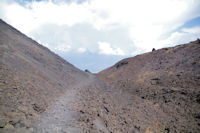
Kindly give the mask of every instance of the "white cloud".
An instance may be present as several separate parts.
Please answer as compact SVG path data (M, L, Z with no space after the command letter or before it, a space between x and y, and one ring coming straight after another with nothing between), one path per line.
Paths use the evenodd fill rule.
M156 0L117 0L119 1L112 0L106 1L108 0L95 0L94 4L94 8L100 11L108 12L106 13L110 16L106 18L100 18L100 22L98 20L95 26L99 29L106 29L109 24L116 23L120 23L118 24L126 26L129 30L129 35L133 42L137 47L146 51L150 50L154 47L159 48L163 47L163 44L159 42L161 42L160 37L177 28L182 25L189 20L198 16L200 16L200 12L195 12L198 8L200 4L200 1L194 0L190 1L184 0L162 0L164 1Z
M55 50L63 52L66 52L70 50L71 46L69 45L63 44L59 44L56 48L55 46Z
M78 48L78 50L76 50L80 53L82 53L86 52L86 49L84 48Z
M85 51L77 48L83 47L86 49L91 50L98 49L98 46L93 43L85 42L86 47L84 46L76 46L79 44L72 44L69 34L67 37L60 34L55 36L56 40L50 39L46 37L50 29L59 26L65 25L69 27L72 27L77 24L87 24L97 29L99 32L113 30L122 27L128 30L128 35L132 44L137 49L133 52L128 51L130 44L122 44L114 49L110 46L104 44L104 53L110 52L114 55L119 55L137 53L137 51L144 51L142 52L150 51L153 47L160 48L173 44L177 44L184 41L177 41L177 36L188 38L192 38L197 37L192 32L182 31L187 33L181 33L176 31L170 35L172 31L181 26L186 22L196 17L200 16L200 0L126 0L89 0L78 4L77 2L67 3L63 1L59 2L48 0L37 2L39 1L28 2L24 5L20 5L13 0L5 1L7 0L2 0L0 7L0 17L2 18L26 34L34 36L35 40L40 40L52 49L67 51L71 49L77 49L78 52ZM46 28L46 34L39 36L35 36L33 32L42 31L43 26L50 23L57 26L53 27ZM104 39L98 39L102 36L96 37L91 32L89 37L93 38L96 38L96 42L102 42L102 40L109 42L110 35ZM65 29L57 29L59 33L69 32ZM161 36L169 35L165 39L161 39ZM82 38L82 35L78 34L77 38ZM122 39L116 37L116 41ZM86 41L90 41L89 39L85 39ZM67 40L63 39L64 36ZM123 51L120 49L123 48ZM87 30L83 32L87 32Z
M56 25L61 25L65 24L71 26L77 23L88 21L92 15L92 13L88 8L88 3L79 4L73 3L72 4L66 3L57 3L49 1L42 1L38 2L36 1L32 1L34 2L29 3L24 6L14 2L8 4L8 5L4 4L3 7L5 7L5 14L3 17L16 27L18 28L25 33L28 33L44 24L49 23L58 24Z
M100 53L99 51L100 54L113 55L124 55L124 52L119 48L112 48L110 44L106 42L98 42Z
M167 46L174 46L176 44L181 44L188 43L188 42L196 40L198 38L200 38L200 26L196 26L198 27L189 28L185 28L179 31L172 33L167 39L162 42L169 45Z
M138 48L134 49L134 51L129 55L133 56L137 56L136 55L144 53L145 50L140 48Z
M133 0L117 1L117 2L110 0L104 8L104 12L106 10L109 14L109 18L105 19L106 21L101 22L105 22L97 25L99 30L101 28L103 29L110 24L116 22L120 24L128 27L129 31L129 35L133 42L136 47L143 50L143 52L150 51L153 47L157 48L161 48L166 46L165 41L159 38L162 36L174 30L189 20L198 16L200 16L200 12L195 12L198 8L200 4L200 1L195 0L191 1L181 0L166 0L162 1L158 0L141 0L139 1ZM103 7L104 0L100 0L102 1L97 1L97 6L102 5ZM113 2L115 6L111 6ZM98 26L103 26L99 28ZM190 7L194 7L193 9ZM176 42L171 42L174 43Z
M67 52L72 49L72 41L70 35L66 26L59 26L54 24L50 24L46 23L48 24L41 26L42 27L36 29L29 33L29 35L41 44L47 47L53 51L58 52Z

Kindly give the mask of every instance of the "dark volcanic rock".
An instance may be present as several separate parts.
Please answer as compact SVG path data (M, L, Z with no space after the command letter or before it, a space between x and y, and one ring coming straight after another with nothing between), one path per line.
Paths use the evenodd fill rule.
M34 110L40 113L44 112L46 107L43 106L45 105L37 104L36 103L32 105Z
M127 65L129 63L127 61L123 61L121 62L120 62L115 65L117 69L121 67L122 66Z

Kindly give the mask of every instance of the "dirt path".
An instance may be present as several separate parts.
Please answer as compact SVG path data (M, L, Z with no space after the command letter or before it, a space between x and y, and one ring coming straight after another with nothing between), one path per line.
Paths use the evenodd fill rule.
M85 79L73 86L68 89L67 90L63 95L64 96L59 97L54 104L47 109L48 110L44 112L39 119L34 122L34 127L35 132L40 133L77 133L82 131L76 127L74 127L72 123L76 121L79 117L79 112L78 112L75 110L73 110L74 103L75 101L78 97L77 93L82 89L92 84L95 79L93 75L89 75L89 79Z

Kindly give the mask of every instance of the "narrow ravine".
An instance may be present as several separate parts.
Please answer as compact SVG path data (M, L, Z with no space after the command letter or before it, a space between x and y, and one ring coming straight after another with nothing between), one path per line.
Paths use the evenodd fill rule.
M42 113L42 115L38 119L33 122L34 130L35 132L40 133L64 133L68 132L73 133L81 132L82 131L73 124L73 123L77 121L79 117L79 112L74 108L74 104L78 98L77 92L78 93L81 89L85 88L93 83L95 77L94 76L89 74L89 78L87 79L83 79L82 81L75 85L70 87L70 89L66 89L66 91L62 96L57 98L56 102L49 107L48 107L46 111Z

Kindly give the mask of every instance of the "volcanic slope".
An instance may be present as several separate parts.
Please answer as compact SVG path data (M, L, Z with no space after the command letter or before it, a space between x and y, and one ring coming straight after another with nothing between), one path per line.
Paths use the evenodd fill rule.
M119 88L122 92L126 92L133 96L137 96L146 101L150 103L152 107L159 108L163 113L164 121L160 121L156 118L149 120L154 123L148 127L150 131L155 131L157 127L166 132L178 132L185 133L191 132L195 133L200 132L200 41L198 38L197 40L183 45L179 45L175 47L161 49L157 50L130 58L124 59L120 61L113 66L98 73L98 77L114 88Z
M186 45L181 45L173 48L163 49L141 55L121 61L114 66L103 71L96 75L88 72L83 72L61 58L49 50L23 34L0 19L0 132L5 133L86 133L131 133L174 132L199 132L200 105L199 80L199 40Z
M54 132L55 129L58 133L62 130L68 130L63 128L63 124L69 123L79 115L71 107L76 98L77 88L91 84L94 78L91 74L81 71L52 52L48 49L42 46L30 38L29 38L11 26L7 24L2 20L0 20L0 132L45 132L49 131ZM48 123L49 120L53 123Z
M160 119L162 118L162 112L148 105L150 104L139 97L132 96L117 89L114 89L108 86L94 75L88 72L83 72L53 53L48 49L44 47L6 23L0 19L0 132L3 133L71 133L84 133L89 132L94 133L103 132L107 133L126 132L133 132L137 131L144 132L147 127L150 123L146 118L153 119L155 116ZM137 120L141 120L145 124L141 126L141 122L137 122ZM139 103L140 108L136 108ZM133 103L132 101L137 101Z

